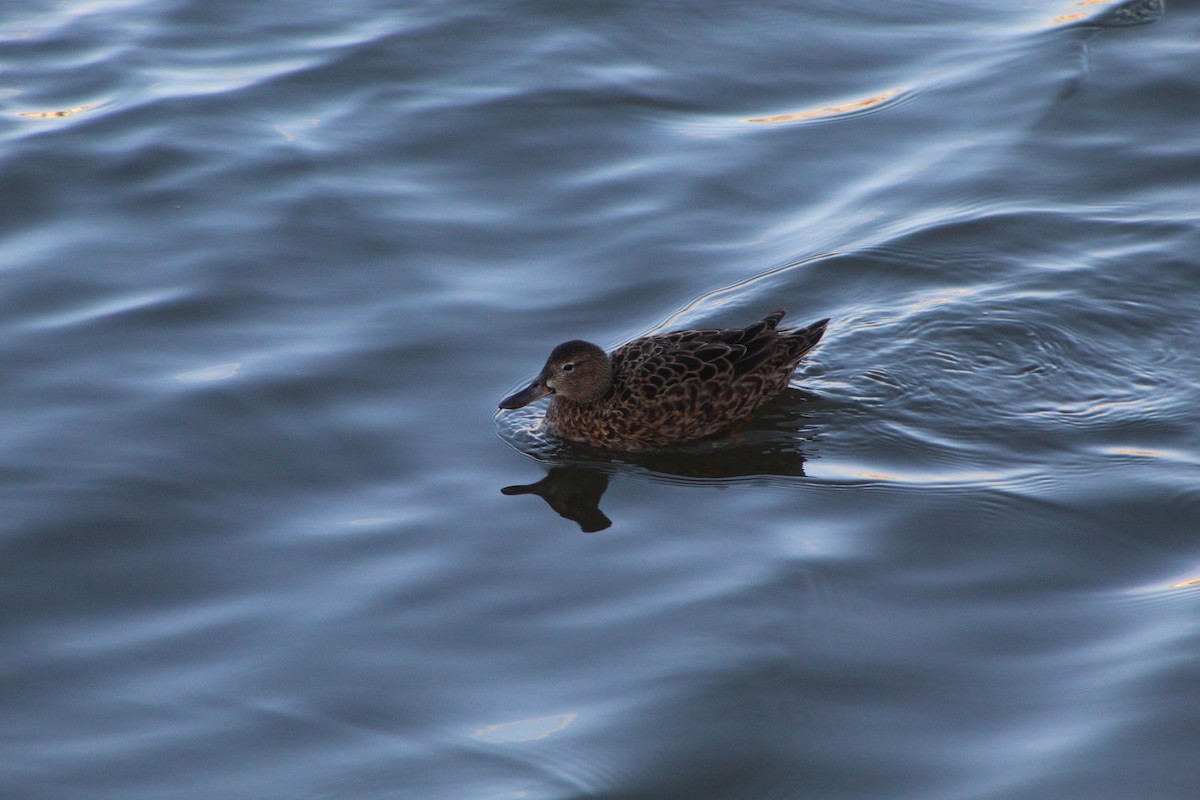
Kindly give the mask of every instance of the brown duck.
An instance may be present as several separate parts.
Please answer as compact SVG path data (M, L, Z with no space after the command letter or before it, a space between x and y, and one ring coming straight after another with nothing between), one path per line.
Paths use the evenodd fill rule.
M675 331L636 339L616 349L610 356L596 345L580 340L568 341L554 348L538 377L526 388L500 401L500 409L517 409L548 395L553 396L545 416L549 431L564 438L603 447L632 450L661 447L699 439L723 431L784 390L802 357L820 341L829 320L824 319L800 329L776 329L787 311L779 309L746 328Z

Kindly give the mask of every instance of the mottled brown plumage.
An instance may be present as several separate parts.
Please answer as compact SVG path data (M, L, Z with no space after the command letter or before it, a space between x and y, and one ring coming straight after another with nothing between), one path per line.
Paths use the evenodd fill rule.
M676 331L637 339L618 348L610 356L595 345L577 339L555 347L535 382L499 403L502 409L517 409L544 396L553 395L545 420L550 430L561 437L603 447L631 450L662 447L703 438L721 432L784 390L800 359L821 340L828 318L801 329L776 330L786 311L779 309L747 328Z

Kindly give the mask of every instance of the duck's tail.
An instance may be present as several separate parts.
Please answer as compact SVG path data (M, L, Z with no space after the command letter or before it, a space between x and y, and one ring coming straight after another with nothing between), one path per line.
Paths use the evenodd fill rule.
M793 363L797 362L820 341L830 320L828 317L802 328L781 330L780 334L786 339L789 345L789 356ZM782 312L774 312L779 313L782 317Z

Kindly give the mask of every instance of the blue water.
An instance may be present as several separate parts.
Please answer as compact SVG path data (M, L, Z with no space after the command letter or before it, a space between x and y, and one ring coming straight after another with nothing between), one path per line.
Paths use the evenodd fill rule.
M1193 2L706 2L244 3L221 0L9 0L0 11L0 500L0 798L583 798L1193 799L1200 784L1200 6ZM730 438L637 457L560 444L538 429L541 407L497 415L496 401L531 378L555 343L581 337L611 347L652 330L745 324L782 305L793 323L834 320L788 391Z

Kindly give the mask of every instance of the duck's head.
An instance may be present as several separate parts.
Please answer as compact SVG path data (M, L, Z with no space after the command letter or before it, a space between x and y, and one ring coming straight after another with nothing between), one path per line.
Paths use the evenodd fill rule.
M569 400L582 403L592 403L602 399L612 385L612 364L608 355L597 345L582 340L572 340L557 346L552 352L538 377L527 387L502 400L498 406L502 409L518 409L550 394Z

